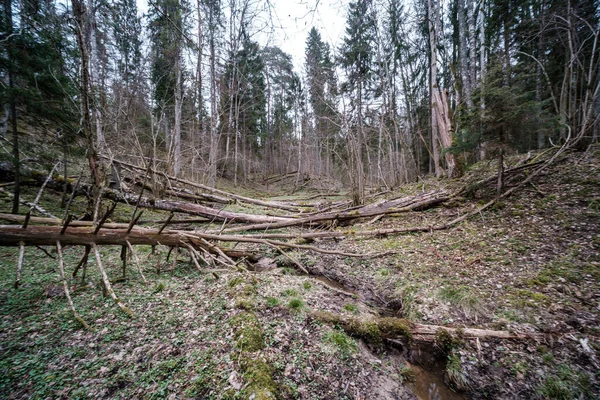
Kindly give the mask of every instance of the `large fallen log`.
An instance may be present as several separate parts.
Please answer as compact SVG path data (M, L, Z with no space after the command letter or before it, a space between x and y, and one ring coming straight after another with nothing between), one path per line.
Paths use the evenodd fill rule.
M405 343L409 343L413 341L434 342L439 332L443 330L450 334L458 336L463 339L494 339L517 340L544 340L544 335L540 333L534 333L502 331L472 328L457 328L434 325L415 324L408 320L404 319L388 317L366 319L353 317L348 317L325 311L312 311L310 314L312 318L326 323L330 323L341 327L349 334L370 342L380 342L384 339L394 341L398 339Z
M229 228L223 230L222 233L229 233L253 230L265 230L296 226L308 226L329 221L335 221L344 222L356 219L372 217L382 215L400 213L431 208L447 201L451 197L445 192L434 192L413 197L394 200L388 204L382 203L375 206L366 206L356 210L341 212L328 212L309 216L304 218L292 219L287 221L273 222L268 222Z
M202 216L214 221L220 221L250 223L272 223L294 221L294 218L290 218L262 215L239 213L208 207L200 204L168 200L151 199L107 189L103 194L104 197L111 200L132 205L137 205L139 207L172 212L185 213L191 215Z
M164 176L166 179L186 185L194 187L216 194L237 200L245 203L257 205L269 208L279 209L294 212L300 212L299 208L276 202L272 202L255 199L231 193L204 185L199 183L172 176L160 171L156 171L151 168L141 167L121 160L111 159L112 162L115 163L144 172L149 171L157 175Z
M165 230L159 233L159 229L149 229L134 227L129 233L127 228L109 229L105 227L97 232L95 227L68 227L64 231L62 226L28 226L25 230L21 226L11 225L0 225L0 246L18 246L22 244L26 246L54 246L59 240L63 246L72 245L90 246L95 245L111 245L128 246L128 243L132 245L162 245L176 247L184 247L189 245L215 253L215 246L208 246L201 240L200 236L194 236L185 232ZM218 248L230 258L247 258L254 261L258 259L252 253L241 250L233 250L225 248Z

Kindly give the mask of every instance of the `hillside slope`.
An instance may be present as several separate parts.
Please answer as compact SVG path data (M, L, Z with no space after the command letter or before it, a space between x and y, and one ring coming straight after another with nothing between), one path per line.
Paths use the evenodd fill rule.
M236 272L219 268L198 270L186 256L166 261L167 248L137 247L148 285L132 267L122 280L118 246L101 249L116 292L136 314L132 320L101 294L100 275L91 259L85 281L72 279L72 297L79 312L96 331L85 331L72 319L56 268L58 262L36 248L26 248L21 288L13 289L18 249L0 247L0 398L177 398L428 399L465 399L597 398L600 394L598 371L600 362L600 158L598 152L568 154L523 189L477 216L448 230L373 238L352 238L352 230L438 225L468 212L494 196L492 187L482 187L433 209L389 216L343 228L347 238L316 240L315 246L351 253L391 252L383 257L366 259L293 251L284 257L272 248L252 245L251 249L272 259L261 272ZM435 343L405 340L383 340L373 333L373 317L402 317L413 323L543 334L540 340L463 339L458 335L437 335ZM458 187L465 182L430 180L406 187L388 197ZM493 163L480 163L464 180L476 180L495 170ZM67 270L72 271L83 253L80 247L65 250ZM356 325L323 321L323 310L342 320L354 320ZM49 191L41 203L50 210L58 197ZM314 275L299 275L290 259L300 263ZM508 183L516 184L524 175L515 175Z

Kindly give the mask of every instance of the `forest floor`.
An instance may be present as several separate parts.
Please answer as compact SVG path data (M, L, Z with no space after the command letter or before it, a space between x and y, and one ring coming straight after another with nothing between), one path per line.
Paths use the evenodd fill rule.
M57 273L56 249L26 248L20 289L13 289L19 248L0 248L0 398L157 398L242 399L253 390L256 398L306 399L597 399L600 395L600 152L570 153L521 190L473 218L447 230L369 238L353 238L350 230L434 226L471 211L494 195L484 189L438 207L354 224L343 240L315 240L314 246L351 253L390 252L386 256L366 259L296 251L288 253L312 273L304 276L273 248L243 245L274 260L260 272L196 269L186 256L180 256L174 270L161 245L153 255L149 246L136 246L148 284L131 267L121 280L120 247L105 246L101 249L115 292L136 314L131 319L102 294L100 275L91 258L84 283L80 276L70 282L75 307L95 331L84 330L72 317ZM339 326L318 320L314 311L326 311L363 321L375 316L399 316L416 323L463 328L479 328L545 334L544 340L454 339L452 345L377 343L349 335ZM385 195L416 194L438 188L452 190L465 182L429 179ZM471 169L465 179L478 180L496 171L493 162L483 162ZM65 262L69 274L82 256L82 247L65 248ZM272 198L296 201L313 193L285 193L284 188L270 189ZM48 210L57 209L57 195L48 190L40 203ZM28 189L24 196L35 198L36 189ZM0 203L1 210L9 210L8 201ZM114 218L132 213L124 208ZM162 273L157 275L156 263L162 264ZM147 213L162 218L169 214Z

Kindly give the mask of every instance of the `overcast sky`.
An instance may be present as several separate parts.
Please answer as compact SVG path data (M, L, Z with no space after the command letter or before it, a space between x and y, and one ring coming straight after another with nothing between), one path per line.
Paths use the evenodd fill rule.
M303 67L306 39L311 28L315 26L321 34L323 41L329 43L333 50L337 47L343 37L348 0L269 0L272 7L269 14L266 0L263 4L265 11L260 23L269 27L254 37L262 46L277 46L293 57L294 66L299 73ZM148 0L137 0L139 11L145 15L148 10ZM194 0L191 6L196 6ZM258 0L259 5L263 0Z
M339 45L344 33L348 1L340 0L271 0L274 10L273 22L274 30L268 37L269 45L277 45L285 52L293 56L295 68L301 69L304 63L305 46L308 33L313 26L318 29L324 41L330 44L332 50Z

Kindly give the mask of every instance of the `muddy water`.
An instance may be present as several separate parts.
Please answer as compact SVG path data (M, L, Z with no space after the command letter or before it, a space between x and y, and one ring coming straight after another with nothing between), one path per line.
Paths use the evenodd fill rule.
M438 355L430 343L426 344L415 344L411 351L411 363L406 363L415 373L415 381L407 385L419 400L466 400L467 397L454 391L444 383L445 360Z
M330 288L334 289L336 291L341 292L350 296L355 296L362 299L359 293L353 290L348 288L342 284L337 281L333 280L321 275L312 275L313 278L319 281Z

